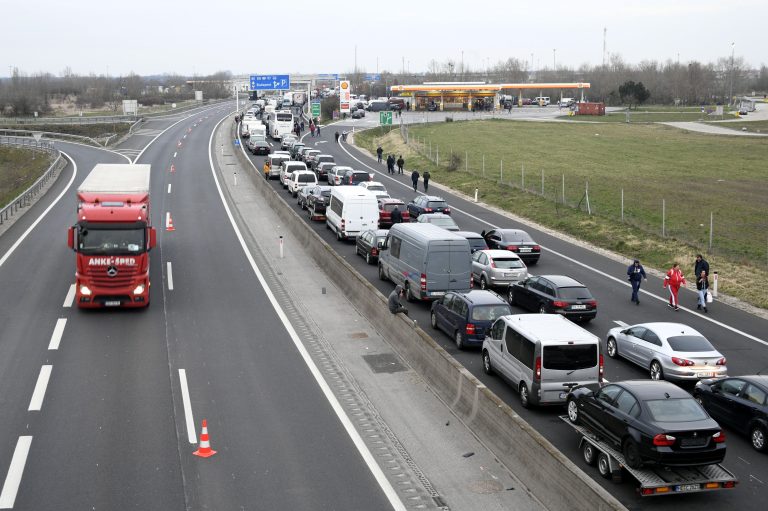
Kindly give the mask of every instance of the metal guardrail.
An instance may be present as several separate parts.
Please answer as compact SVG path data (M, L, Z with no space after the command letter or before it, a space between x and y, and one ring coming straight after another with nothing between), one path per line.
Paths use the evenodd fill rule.
M134 122L137 117L132 115L126 116L91 116L59 117L15 118L0 118L0 122L5 125L14 125L61 124L65 125L70 124L96 124L125 123Z
M115 137L115 134L106 134L106 136L95 139L85 136L64 133L52 132L46 132L27 130L18 130L0 129L0 137L4 136L18 138L32 138L32 146L35 143L33 138L36 133L39 134L47 139L60 139L65 141L70 140L82 143L86 143L101 147L105 147L111 138ZM106 139L104 144L99 143L99 139ZM53 145L53 141L49 141L45 141ZM40 143L44 142L42 139Z
M32 185L14 199L6 206L0 209L0 226L8 221L21 209L31 206L35 196L43 191L50 180L56 177L56 174L67 165L67 161L57 149L55 149L52 141L42 140L38 142L32 138L22 137L0 136L0 145L29 149L57 156L56 158L43 175L38 178Z

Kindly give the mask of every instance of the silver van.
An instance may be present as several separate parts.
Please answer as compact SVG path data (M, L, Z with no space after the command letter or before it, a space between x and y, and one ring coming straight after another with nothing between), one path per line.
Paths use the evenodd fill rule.
M392 226L380 251L378 263L379 279L389 280L403 287L408 301L437 299L449 291L470 291L471 263L471 254L468 239L431 224L401 223Z
M504 316L496 320L482 344L482 358L484 371L488 374L496 372L518 388L521 404L525 407L532 405L565 405L567 395L575 386L601 382L603 377L603 356L600 352L600 339L559 314L525 314Z

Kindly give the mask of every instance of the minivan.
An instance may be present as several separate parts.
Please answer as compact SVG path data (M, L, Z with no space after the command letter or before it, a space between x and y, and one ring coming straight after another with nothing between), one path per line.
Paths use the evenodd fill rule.
M326 212L326 224L335 233L339 241L355 238L361 232L371 229L377 229L379 216L378 205L375 195L362 187L356 186L334 186Z
M269 170L268 175L265 171L265 176L267 179L271 179L274 177L280 177L280 174L283 162L289 161L289 156L282 154L272 154L267 157L267 161L269 162Z
M292 161L283 161L281 165L280 176L280 181L284 188L287 188L289 183L291 174L295 171L304 171L308 170L305 163L301 162Z
M522 406L539 405L564 405L568 394L575 386L599 383L603 378L604 364L603 356L600 352L600 339L594 335L560 315L554 314L504 315L493 324L482 345L482 361L484 371L488 374L496 372L518 389Z
M468 239L436 226L426 223L399 223L392 226L379 256L378 271L381 280L389 280L403 287L407 301L422 300L432 300L442 297L448 291L470 291L471 259Z

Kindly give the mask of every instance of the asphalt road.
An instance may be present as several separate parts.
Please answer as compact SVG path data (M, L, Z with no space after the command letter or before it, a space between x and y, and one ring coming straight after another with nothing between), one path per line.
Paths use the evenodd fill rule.
M712 305L708 316L696 312L695 292L681 290L681 310L676 313L666 306L666 295L660 279L651 276L643 285L640 307L630 302L631 291L626 279L626 264L598 254L586 247L563 240L557 234L522 224L519 220L500 214L439 187L433 180L429 193L444 196L451 206L454 218L462 229L479 232L494 227L524 228L543 246L540 263L530 269L533 274L565 274L573 276L588 286L599 302L598 317L584 328L604 339L607 330L617 325L656 321L673 321L686 323L703 333L728 359L729 375L752 374L768 370L767 321L717 302ZM631 509L672 509L680 504L716 506L720 509L750 509L758 499L768 499L768 457L753 450L745 438L732 431L728 432L728 453L724 464L741 480L736 490L661 499L641 500L631 480L619 485L602 480L597 472L582 462L576 433L557 417L565 412L560 408L526 410L520 406L517 393L498 377L483 374L479 350L458 351L450 337L429 327L429 304L414 304L409 307L412 315L441 345L565 454ZM321 138L305 136L304 142L334 156L337 163L376 172L375 180L383 182L391 195L409 202L414 196L409 174L392 176L387 174L385 165L377 163L352 146L334 144L333 132L348 130L354 121L323 127ZM379 281L375 265L367 265L361 257L355 255L354 243L339 243L322 222L310 222L314 229L348 261L386 296L392 291L393 283ZM611 381L648 378L648 372L623 360L611 360L606 355L606 378ZM270 184L283 195L287 203L298 211L296 201L274 179ZM265 158L248 155L259 170ZM683 267L690 274L693 261Z
M302 359L251 269L227 219L208 166L208 148L212 129L229 111L221 105L146 124L145 141L132 139L120 150L152 166L152 221L158 229L158 246L151 255L152 305L146 310L81 311L67 305L67 296L73 281L74 257L66 245L66 230L75 220L75 189L96 163L128 163L121 154L68 143L57 144L77 163L66 168L52 191L0 238L0 258L14 249L0 266L5 302L0 309L2 328L0 347L0 476L6 475L0 496L0 508L37 510L128 509L392 509L391 504ZM207 419L212 447L221 453L207 460L193 456L203 418ZM165 212L171 212L176 231L164 231ZM13 246L47 209L47 213L17 246ZM183 403L188 390L190 415Z

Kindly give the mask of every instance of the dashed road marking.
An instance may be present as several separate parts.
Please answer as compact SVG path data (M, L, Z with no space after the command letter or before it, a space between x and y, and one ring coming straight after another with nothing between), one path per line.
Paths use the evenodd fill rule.
M21 436L18 440L16 446L0 496L0 509L12 509L14 505L16 497L31 444L33 436Z
M75 298L76 292L75 284L70 285L70 286L63 304L63 307L68 308L72 307Z
M173 285L172 264L171 262L167 262L167 277L168 287L169 291L174 289Z
M182 393L183 404L185 415L185 419L189 443L192 444L197 444L197 439L194 420L191 407L191 403L185 369L179 369L180 384Z
M42 365L38 378L28 409L28 411L40 411L42 406L52 369L52 365Z
M63 334L66 325L67 319L65 318L59 318L56 324L49 343L48 350L58 350Z

